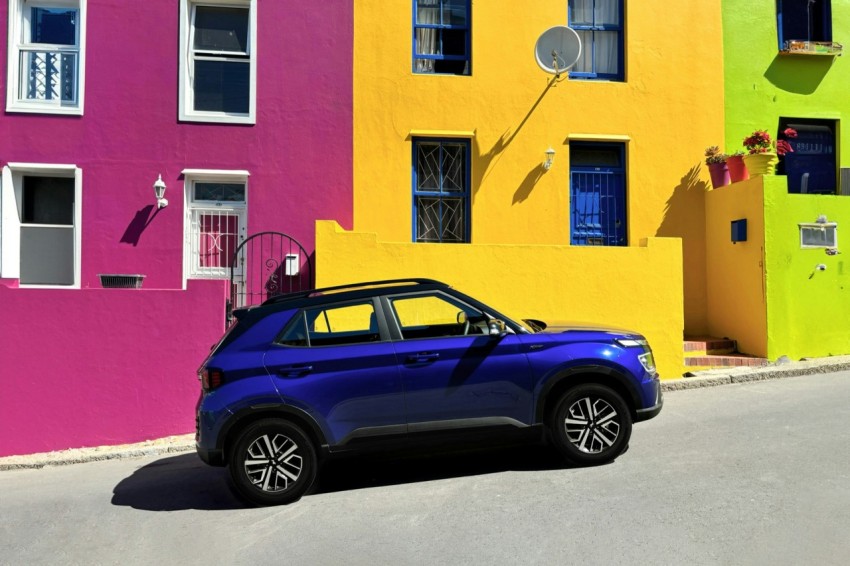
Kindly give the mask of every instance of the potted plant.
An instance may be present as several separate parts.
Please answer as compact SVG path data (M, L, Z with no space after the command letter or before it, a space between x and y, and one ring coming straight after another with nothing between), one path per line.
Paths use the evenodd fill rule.
M705 162L708 167L713 188L717 189L723 186L730 184L730 174L727 165L727 158L726 154L721 153L719 146L711 146L705 149Z
M749 174L743 160L744 154L743 150L738 150L727 156L727 166L729 170L731 183L735 183L744 180L749 179Z
M751 136L744 139L744 145L749 152L743 158L750 176L774 174L779 155L783 156L788 152L794 151L787 139L794 139L798 134L793 128L786 128L783 132L784 139L773 141L766 130L755 130Z

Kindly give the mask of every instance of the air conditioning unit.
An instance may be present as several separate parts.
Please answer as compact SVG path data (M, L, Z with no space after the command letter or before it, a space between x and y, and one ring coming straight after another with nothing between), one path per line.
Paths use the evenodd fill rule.
M845 195L850 196L850 168L840 168L839 189L838 193L841 195Z

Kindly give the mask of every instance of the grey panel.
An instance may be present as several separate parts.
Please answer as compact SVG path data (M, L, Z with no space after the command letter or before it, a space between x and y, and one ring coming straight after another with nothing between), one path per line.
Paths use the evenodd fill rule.
M74 227L67 227L21 226L20 272L20 283L31 285L72 285L74 281Z

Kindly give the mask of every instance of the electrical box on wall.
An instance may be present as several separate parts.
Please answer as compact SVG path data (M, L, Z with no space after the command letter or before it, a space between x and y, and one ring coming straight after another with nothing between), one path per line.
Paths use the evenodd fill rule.
M731 240L733 244L739 242L743 242L747 241L747 219L739 219L731 222Z
M831 222L819 222L817 223L802 223L798 224L800 231L800 242L801 248L824 248L833 249L837 248L837 223Z

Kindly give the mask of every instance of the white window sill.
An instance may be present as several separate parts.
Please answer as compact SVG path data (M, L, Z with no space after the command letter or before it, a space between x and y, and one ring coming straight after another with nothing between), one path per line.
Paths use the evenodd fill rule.
M12 113L48 114L61 115L83 115L83 107L71 107L67 106L63 107L21 103L15 103L13 104L7 104L6 111Z
M179 119L182 122L220 123L243 124L248 124L252 125L256 124L256 120L254 116L250 115L232 115L208 113L198 114L180 114Z

